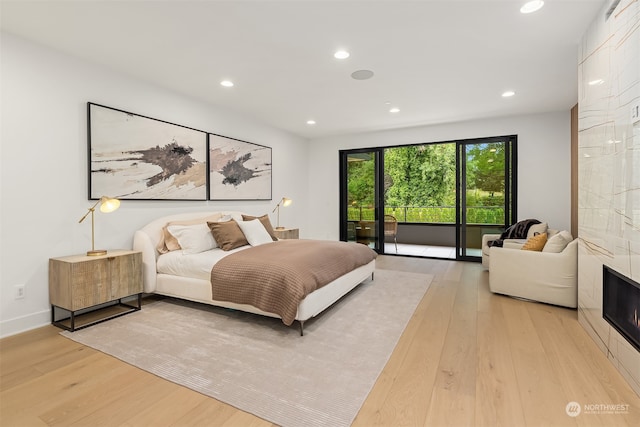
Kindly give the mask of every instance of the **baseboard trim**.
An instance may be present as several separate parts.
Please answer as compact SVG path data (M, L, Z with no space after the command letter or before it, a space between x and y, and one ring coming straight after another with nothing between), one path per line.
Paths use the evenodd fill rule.
M44 311L33 313L28 315L6 320L0 322L0 338L3 338L21 333L47 325L51 323L51 314L50 310L44 310Z

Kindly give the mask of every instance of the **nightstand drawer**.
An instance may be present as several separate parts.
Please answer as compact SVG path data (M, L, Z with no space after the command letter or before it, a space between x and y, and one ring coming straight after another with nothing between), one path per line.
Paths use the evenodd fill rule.
M297 228L286 228L282 229L274 229L274 233L277 238L282 239L299 239L299 229Z

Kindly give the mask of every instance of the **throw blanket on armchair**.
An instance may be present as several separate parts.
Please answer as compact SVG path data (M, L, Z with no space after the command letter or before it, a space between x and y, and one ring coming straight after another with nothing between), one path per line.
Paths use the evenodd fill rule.
M530 227L536 224L540 224L540 221L536 219L527 219L518 222L515 224L507 228L501 235L499 239L495 240L489 242L489 246L502 247L505 239L522 239L526 238Z

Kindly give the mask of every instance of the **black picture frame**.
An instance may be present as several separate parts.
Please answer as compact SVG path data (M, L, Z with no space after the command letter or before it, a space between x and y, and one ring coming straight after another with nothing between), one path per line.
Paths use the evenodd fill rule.
M209 200L272 200L272 149L269 147L219 135L209 133L208 141Z
M207 132L94 103L87 102L88 138L88 195L90 200L96 200L106 195L120 199L143 200L207 200L208 190L208 169Z

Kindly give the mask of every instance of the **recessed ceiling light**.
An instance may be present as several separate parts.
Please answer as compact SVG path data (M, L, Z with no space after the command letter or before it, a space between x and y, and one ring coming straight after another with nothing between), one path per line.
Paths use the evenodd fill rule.
M350 53L346 51L342 50L341 50L334 52L334 57L337 59L345 59L349 57L350 55Z
M502 95L502 97L511 97L515 95L515 92L510 90L509 91L505 91Z
M389 112L392 113L396 113L400 112L400 109L396 107L394 107L390 109Z
M314 120L307 120L306 124L307 123L309 125L315 125L316 123L316 121Z
M520 12L524 14L532 13L533 12L537 11L543 7L544 3L544 1L540 0L534 0L526 3L521 7Z
M589 81L588 84L589 85L591 86L600 85L604 83L604 80L602 79L594 79L596 80Z
M358 80L366 80L372 78L374 74L373 71L369 70L358 70L354 72L351 75L352 78Z
M220 82L220 86L221 85L225 87L233 87L234 85L234 83L232 81L228 80L224 80Z

